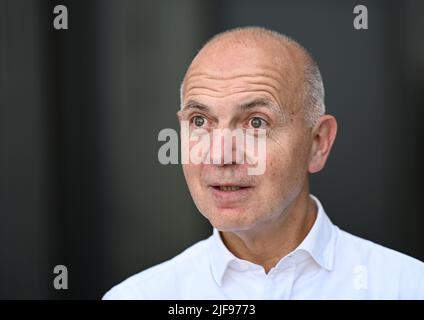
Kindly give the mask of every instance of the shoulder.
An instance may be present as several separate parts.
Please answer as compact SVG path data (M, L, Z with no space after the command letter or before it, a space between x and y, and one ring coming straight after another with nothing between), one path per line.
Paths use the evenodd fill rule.
M398 298L403 298L412 299L417 297L424 298L424 263L414 258L402 253L370 241L351 234L336 227L337 231L337 238L336 251L338 256L335 267L348 264L353 270L366 270L369 283L376 287L383 287L397 293Z
M205 267L208 263L208 238L196 243L188 248L178 255L171 259L149 268L132 276L110 289L103 297L104 300L135 299L150 299L155 298L168 299L172 299L179 295L178 290L182 290L182 284L190 282L196 273L192 271L201 270L209 270Z
M376 243L351 234L336 227L338 233L337 242L337 246L344 249L343 251L355 256L355 255L363 261L368 261L371 263L382 263L399 266L403 266L417 269L419 271L424 271L424 263L414 258L402 253Z

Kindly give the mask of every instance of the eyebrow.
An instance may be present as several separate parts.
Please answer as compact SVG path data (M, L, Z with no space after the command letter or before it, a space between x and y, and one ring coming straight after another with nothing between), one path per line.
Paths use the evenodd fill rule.
M207 113L210 109L209 107L199 102L193 100L189 100L183 107L182 110L191 109L195 109L203 111L207 111Z
M251 101L247 102L240 105L240 107L243 111L246 110L252 109L259 106L263 106L268 108L269 109L273 112L281 115L281 111L280 107L270 100L268 99L262 98L258 98Z
M263 106L268 108L272 111L277 111L277 113L281 113L281 111L280 107L268 99L263 98L260 98L250 101L241 104L240 107L243 111L246 110L252 109L259 106ZM193 100L189 100L183 107L183 111L185 109L196 109L204 111L209 111L210 108L208 106L201 103Z
M256 98L256 99L240 104L239 108L243 111L249 110L261 106L268 108L271 112L281 117L284 122L285 116L281 109L277 104L270 100L265 98ZM193 100L189 100L182 108L183 111L193 109L206 112L210 112L210 107L197 101Z

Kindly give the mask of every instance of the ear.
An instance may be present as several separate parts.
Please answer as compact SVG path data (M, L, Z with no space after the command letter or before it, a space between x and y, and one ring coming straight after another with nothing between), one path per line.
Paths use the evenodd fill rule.
M328 115L322 115L312 131L312 142L310 158L308 170L310 174L311 173L319 172L324 167L336 137L337 129L337 122L334 116Z

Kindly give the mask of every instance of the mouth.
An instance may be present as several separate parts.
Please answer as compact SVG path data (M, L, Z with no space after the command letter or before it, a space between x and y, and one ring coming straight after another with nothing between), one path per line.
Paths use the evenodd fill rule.
M251 187L246 187L234 185L232 185L226 186L223 185L219 186L212 186L213 189L218 191L229 192L234 191L238 191L244 189L249 188Z
M234 184L220 184L218 185L210 185L209 188L211 191L212 196L216 202L220 206L225 206L229 205L231 206L235 205L239 205L248 199L253 189L253 186L242 185Z

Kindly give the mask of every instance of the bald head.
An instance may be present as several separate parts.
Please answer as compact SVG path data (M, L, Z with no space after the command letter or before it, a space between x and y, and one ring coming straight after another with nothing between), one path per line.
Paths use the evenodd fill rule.
M311 56L303 47L293 40L279 33L262 28L254 27L247 27L229 30L215 36L206 43L193 60L186 73L181 88L181 103L182 107L187 92L199 86L200 80L205 78L205 75L211 79L231 79L243 74L247 77L251 74L257 74L262 69L269 79L269 86L274 90L269 90L282 108L303 112L306 123L312 127L325 111L324 100L324 91L320 73L317 65ZM214 90L209 90L211 95L227 95L237 92L237 88L220 91L217 86Z

